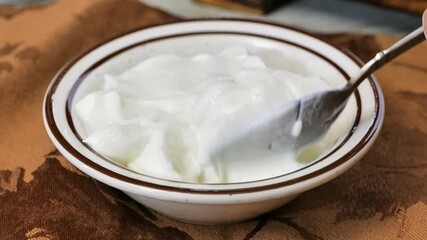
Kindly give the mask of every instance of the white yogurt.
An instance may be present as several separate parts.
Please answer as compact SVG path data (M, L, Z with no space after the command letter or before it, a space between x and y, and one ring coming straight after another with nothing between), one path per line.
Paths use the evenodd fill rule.
M348 114L340 117L329 132L323 139L301 152L285 152L279 155L265 156L261 158L230 161L215 160L210 156L214 149L231 136L236 129L277 106L311 93L332 88L317 76L302 76L283 69L268 68L261 58L250 54L244 47L233 47L225 50L217 55L201 54L191 57L184 57L173 55L159 55L146 60L129 70L118 76L106 75L102 87L98 90L90 93L75 104L74 110L83 129L86 143L103 155L138 172L155 177L180 181L209 183L250 181L272 177L293 171L305 165L307 161L315 159L347 132L353 117Z

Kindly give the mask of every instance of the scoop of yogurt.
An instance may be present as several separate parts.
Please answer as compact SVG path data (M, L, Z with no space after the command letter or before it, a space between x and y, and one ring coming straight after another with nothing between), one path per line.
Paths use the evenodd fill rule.
M101 154L129 168L146 175L172 180L203 183L218 183L252 181L277 176L296 170L306 164L298 158L314 159L319 156L324 148L331 145L348 130L349 118L339 119L325 138L303 152L286 152L257 158L237 159L233 161L226 161L212 157L213 151L222 143L232 136L235 130L259 116L285 103L311 93L332 88L318 76L304 76L282 69L269 68L261 58L248 52L245 47L232 47L215 55L207 54L200 54L190 57L171 55L160 55L147 59L118 76L105 75L101 88L89 93L76 103L73 109L82 128L85 143Z

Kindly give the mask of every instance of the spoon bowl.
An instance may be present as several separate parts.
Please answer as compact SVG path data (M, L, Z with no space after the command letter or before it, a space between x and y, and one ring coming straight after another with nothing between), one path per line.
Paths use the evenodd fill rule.
M312 94L281 106L268 114L257 119L250 124L237 131L237 133L233 139L225 143L216 155L220 155L222 159L232 161L235 159L244 159L248 156L261 156L273 152L296 151L316 141L326 133L337 118L344 108L350 96L365 79L375 71L404 52L419 44L425 40L425 35L423 27L420 27L397 42L387 49L376 54L375 57L363 66L358 74L350 80L348 84L341 88Z

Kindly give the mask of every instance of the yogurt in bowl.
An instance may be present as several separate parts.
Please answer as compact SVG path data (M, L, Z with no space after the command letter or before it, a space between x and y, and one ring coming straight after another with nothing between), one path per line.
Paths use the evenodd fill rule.
M218 145L232 133L234 128L282 103L315 91L343 86L349 77L360 68L356 60L331 45L299 31L281 26L246 20L193 20L141 29L106 42L72 61L54 78L46 94L44 112L46 129L58 150L79 169L102 182L119 189L146 206L179 220L200 223L227 223L245 220L279 207L303 192L330 180L349 168L368 150L379 132L383 117L384 103L379 86L373 78L361 84L340 117L325 137L315 144L299 152L226 162L211 158L211 154Z
M331 129L330 133L314 145L323 145L322 151L311 152L309 160L307 153L301 154L295 151L280 151L260 156L227 160L215 155L215 150L230 138L240 126L247 124L253 119L293 100L318 91L324 91L332 87L321 78L307 74L303 75L285 70L287 66L283 65L280 69L268 67L262 58L251 53L243 46L234 46L215 54L202 53L189 57L166 54L150 57L118 76L105 75L102 86L79 100L72 108L81 126L79 134L92 149L112 160L143 174L171 180L201 183L223 183L251 181L274 177L294 171L304 166L324 153L337 141L350 130L356 111L347 110Z

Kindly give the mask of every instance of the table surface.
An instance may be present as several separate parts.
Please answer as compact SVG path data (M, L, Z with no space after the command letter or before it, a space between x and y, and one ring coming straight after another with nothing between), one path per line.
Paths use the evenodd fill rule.
M275 211L244 223L219 226L200 226L175 221L154 212L135 202L121 192L92 179L74 168L54 147L44 130L41 111L44 93L51 79L60 68L74 56L104 40L137 27L180 20L180 18L133 0L59 0L50 5L16 9L0 7L0 209L0 239L220 239L427 239L427 123L427 44L422 44L375 73L385 95L386 107L385 122L377 141L368 153L352 168L337 178L302 195L289 204ZM365 61L380 49L390 45L396 39L383 35L344 34L318 34L321 38L349 49Z

